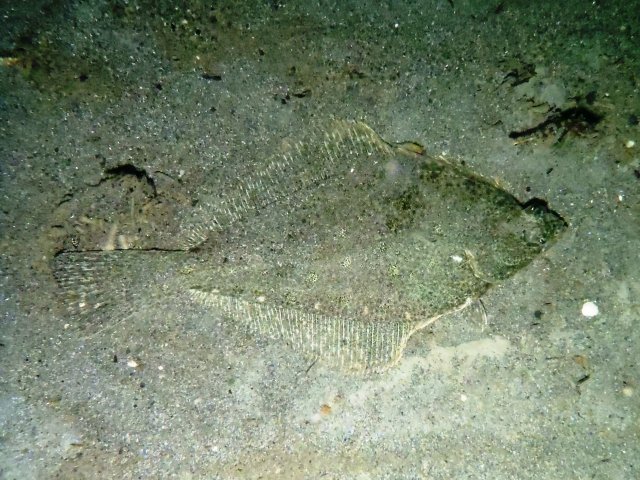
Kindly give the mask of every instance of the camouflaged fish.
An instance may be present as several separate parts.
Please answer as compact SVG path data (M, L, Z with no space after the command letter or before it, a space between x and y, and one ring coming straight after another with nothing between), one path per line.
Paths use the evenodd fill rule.
M371 128L361 122L333 121L329 127L292 146L288 153L271 158L250 175L228 180L216 200L207 201L207 209L211 214L206 226L193 232L194 243L184 250L126 250L59 253L53 269L73 315L144 306L159 296L184 294L206 306L217 319L221 317L261 337L284 343L306 356L349 369L380 370L397 363L411 335L446 314L465 307L471 300L479 298L487 289L526 266L564 230L567 224L540 199L522 203L493 183L443 159L426 155L422 147L414 143L392 144L381 139Z

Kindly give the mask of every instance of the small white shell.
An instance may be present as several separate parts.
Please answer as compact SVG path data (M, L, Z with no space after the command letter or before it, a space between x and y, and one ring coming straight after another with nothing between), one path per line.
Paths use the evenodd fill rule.
M592 301L588 301L583 304L581 311L582 315L588 318L596 317L595 316L599 314L599 309L597 305L593 302Z

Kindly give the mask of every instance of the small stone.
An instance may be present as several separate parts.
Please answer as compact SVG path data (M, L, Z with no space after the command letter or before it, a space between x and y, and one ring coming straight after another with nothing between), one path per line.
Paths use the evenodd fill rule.
M588 318L596 317L595 316L599 314L599 309L597 305L593 302L592 301L588 301L583 304L581 311L582 315Z

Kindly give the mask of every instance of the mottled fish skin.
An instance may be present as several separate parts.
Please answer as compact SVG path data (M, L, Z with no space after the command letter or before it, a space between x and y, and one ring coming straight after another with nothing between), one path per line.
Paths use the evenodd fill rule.
M210 221L191 237L197 240L186 251L124 250L105 252L63 252L56 257L54 268L71 314L111 311L149 305L159 296L182 294L261 337L283 342L305 355L348 370L382 370L398 362L410 336L442 316L467 306L472 299L479 298L490 286L511 276L536 258L566 227L564 220L539 199L523 204L493 183L445 160L426 155L422 146L408 141L395 145L382 140L372 129L360 122L335 121L326 129L312 134L283 155L275 156L252 176L231 180L211 208Z

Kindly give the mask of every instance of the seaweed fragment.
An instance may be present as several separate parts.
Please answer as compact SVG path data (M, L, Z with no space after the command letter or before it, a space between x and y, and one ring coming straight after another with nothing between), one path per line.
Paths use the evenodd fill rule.
M520 139L530 137L544 137L555 136L555 143L559 143L569 134L580 136L593 132L598 124L603 120L604 116L584 106L575 106L561 110L555 110L544 120L538 124L532 127L519 130L514 130L509 133L509 137L513 139Z

